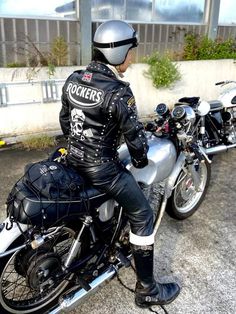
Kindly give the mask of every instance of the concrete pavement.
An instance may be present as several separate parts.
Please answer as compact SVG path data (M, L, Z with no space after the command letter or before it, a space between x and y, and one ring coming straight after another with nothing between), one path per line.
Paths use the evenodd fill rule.
M172 303L164 307L169 314L236 314L236 308L236 205L236 150L215 156L212 166L212 177L210 186L205 199L198 211L191 217L184 221L176 221L170 218L165 214L156 238L155 247L155 276L161 281L177 280L182 287L179 297ZM144 314L152 313L147 309L141 309L135 306L133 294L122 287L116 278L115 278L98 291L70 314ZM3 219L5 213L2 209L8 193L15 181L22 175L24 167L27 163L45 158L47 152L12 150L0 151L0 218ZM121 270L120 275L123 280L129 287L134 288L135 276L131 268ZM157 305L154 309L161 314L165 312Z

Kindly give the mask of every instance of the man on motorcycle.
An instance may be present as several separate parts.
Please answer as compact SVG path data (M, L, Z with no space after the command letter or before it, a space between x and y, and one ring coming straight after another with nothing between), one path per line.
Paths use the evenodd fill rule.
M112 20L106 22L99 26L94 35L93 48L93 60L85 70L76 71L69 76L63 88L62 101L62 108L60 114L60 122L63 133L68 137L68 161L78 169L80 173L88 179L99 191L107 193L121 205L128 215L131 227L130 240L137 273L137 280L135 301L138 306L147 307L151 305L166 304L174 300L179 293L180 289L176 283L161 284L156 282L153 275L153 249L154 245L153 222L153 212L143 193L130 172L126 170L119 160L117 149L122 134L128 147L133 165L138 168L143 168L148 164L147 155L148 147L143 126L137 119L137 115L134 97L128 83L119 79L131 63L132 49L138 45L136 33L130 25L123 21Z

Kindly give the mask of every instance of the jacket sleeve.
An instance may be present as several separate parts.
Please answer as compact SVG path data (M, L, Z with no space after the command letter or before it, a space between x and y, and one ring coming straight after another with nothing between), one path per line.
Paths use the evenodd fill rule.
M147 140L145 135L144 128L142 123L138 121L137 115L137 111L134 97L130 88L128 87L122 97L116 97L114 97L113 102L115 106L114 114L117 121L122 132L130 154L133 165L138 168L141 168L147 165L148 162L147 157L148 147ZM117 96L120 94L118 93L115 95ZM116 102L116 98L119 100Z
M70 111L69 104L67 98L67 97L64 91L65 87L65 85L62 90L62 94L61 98L62 106L59 115L59 120L62 131L65 136L68 137L70 132Z

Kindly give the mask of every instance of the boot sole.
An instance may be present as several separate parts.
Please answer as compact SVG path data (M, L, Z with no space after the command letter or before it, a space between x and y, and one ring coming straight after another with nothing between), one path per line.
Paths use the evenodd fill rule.
M135 303L138 307L143 308L149 308L150 306L159 305L165 305L169 304L175 300L178 296L181 290L181 288L176 295L170 300L165 302L163 301L156 302L152 302L146 303L147 302L141 303L139 303L135 298Z

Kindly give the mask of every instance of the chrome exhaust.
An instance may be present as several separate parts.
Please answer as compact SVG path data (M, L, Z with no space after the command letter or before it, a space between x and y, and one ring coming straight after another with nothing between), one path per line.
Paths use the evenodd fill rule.
M110 279L116 274L117 270L115 266L111 265L105 272L88 284L91 288L87 291L83 288L81 288L78 290L73 291L73 290L66 293L62 296L60 297L59 301L59 305L51 311L47 312L49 314L57 314L66 312L70 312L72 310L82 302L87 297L94 293L101 284Z
M214 147L207 148L203 148L206 154L208 155L212 155L228 151L228 150L236 147L236 144L231 144L233 145L221 145Z

